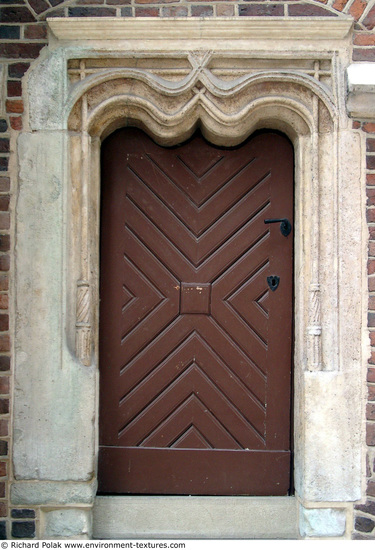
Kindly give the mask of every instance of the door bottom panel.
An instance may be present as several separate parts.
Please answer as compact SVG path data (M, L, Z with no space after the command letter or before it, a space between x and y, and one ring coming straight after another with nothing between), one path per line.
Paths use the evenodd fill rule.
M283 496L288 495L289 479L284 473L290 469L290 451L255 451L160 449L121 447L102 447L99 459L99 467L102 473L99 483L99 493L145 494L214 495L249 495L262 496L266 495ZM111 475L114 471L118 472L116 476Z

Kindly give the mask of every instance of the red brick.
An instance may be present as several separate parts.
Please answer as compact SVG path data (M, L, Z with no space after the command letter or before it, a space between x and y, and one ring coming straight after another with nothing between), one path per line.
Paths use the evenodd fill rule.
M0 43L0 57L10 58L35 59L39 56L41 50L46 44L34 43L24 43L11 42L7 43Z
M336 0L332 7L337 10L340 11L342 11L348 2L348 0Z
M29 3L32 8L38 15L50 8L49 4L44 0L28 0Z
M5 484L4 482L0 482L0 498L4 498L5 496Z
M366 426L366 444L369 446L375 446L375 423L368 422Z
M9 205L10 199L9 195L3 195L5 196L0 196L0 211L6 211L9 209ZM1 138L0 141L1 143Z
M358 48L354 48L352 57L353 61L365 61L370 62L375 61L375 51L373 48L365 49Z
M7 517L8 514L7 505L5 502L0 502L0 517Z
M368 186L366 191L367 197L367 205L370 206L374 206L375 204L375 188L370 188Z
M8 234L0 234L0 251L2 252L6 252L10 250L10 235Z
M370 478L372 474L371 475L371 470L370 457L368 451L366 454L366 477L369 478Z
M373 365L375 364L375 351L371 351L371 354L368 362Z
M1 274L0 277L0 291L4 291L9 289L9 279L8 275Z
M8 68L8 74L10 78L22 78L30 66L30 63L26 63L20 62L22 63L14 63L9 65Z
M372 209L368 208L366 213L367 221L367 222L371 223L375 222L375 209L371 208Z
M375 310L375 296L370 296L369 298L368 305L368 309L371 310Z
M47 39L47 27L45 23L41 24L29 25L27 25L25 27L24 35L25 39Z
M0 461L0 477L5 477L7 474L7 462L4 461Z
M219 3L216 7L216 15L220 17L226 16L225 17L233 16L235 15L234 6L231 4L223 4Z
M351 14L355 21L358 21L362 15L364 11L367 6L367 3L363 0L354 0L353 4L350 6L349 10L350 16Z
M10 336L6 334L0 334L0 351L5 352L9 352L10 350Z
M7 294L0 294L0 309L8 309L9 305L9 299Z
M134 0L135 4L151 4L155 3L159 4L175 2L175 0Z
M7 156L0 156L0 171L3 172L8 171L9 157Z
M375 515L375 502L367 500L366 503L357 505L355 507L356 510L360 510L361 511L371 515Z
M368 385L368 400L371 401L375 401L375 386Z
M22 96L22 85L20 81L8 81L7 86L7 93L8 97L17 97Z
M10 121L11 128L18 131L22 130L23 125L22 122L22 117L10 117L9 121Z
M375 152L375 138L367 138L366 141L366 151L370 153Z
M10 370L11 360L11 359L9 356L5 355L0 355L0 371L5 372Z
M213 6L207 5L200 5L194 6L194 4L191 8L191 14L192 16L201 17L212 17L213 15Z
M162 9L162 16L167 17L184 17L188 16L188 10L186 6L163 6Z
M0 398L0 414L8 414L9 412L9 399L4 398Z
M367 29L372 30L375 26L375 6L371 8L371 9L366 16L362 22L362 23Z
M300 5L296 4L288 6L288 14L291 16L303 16L308 17L312 16L325 17L329 16L334 17L338 15L322 7L316 5L310 4L304 4L306 3Z
M5 376L0 376L0 394L4 395L5 394L9 394L9 377Z
M369 277L368 280L368 290L371 292L375 291L375 277ZM374 323L375 321L375 316L374 318ZM375 324L373 325L374 327L375 325ZM371 326L370 324L369 326Z
M366 407L366 418L369 420L375 420L375 403L368 403ZM372 370L374 370L373 368Z
M9 255L7 255L3 254L5 255L0 255L0 271L9 271L10 267L10 259Z
M361 122L359 121L353 121L352 124L352 128L355 129L360 129L361 127Z
M356 33L355 35L354 33L354 39L353 41L354 45L363 46L374 46L375 44L375 35L373 34Z
M364 123L362 127L363 130L367 133L375 133L375 123L370 123Z
M6 109L8 113L23 113L24 111L24 105L22 100L7 100L6 103Z
M2 314L4 313L0 314L0 331L8 331L9 329L9 315L7 314Z
M160 11L158 7L146 7L148 8L142 7L136 7L135 10L135 16L138 17L159 17Z
M9 139L7 138L0 138L0 152L9 152L10 145L9 143Z
M72 7L68 8L68 13L70 17L111 17L116 17L116 8L110 8L102 7L98 7Z
M370 342L371 346L375 346L375 331L371 331L370 334Z
M368 170L375 170L375 155L373 156L367 155L366 158L366 165Z
M16 6L18 7L6 7L0 8L0 21L3 23L20 23L35 22L35 17L27 7Z
M100 5L104 4L104 0L77 0L79 1L75 2L75 5L79 6L88 5Z
M109 5L117 5L121 6L122 5L131 4L131 0L106 0L106 4Z
M248 16L250 17L255 16L284 16L284 4L255 4L253 5L244 6L240 5L239 8L239 16Z
M368 263L368 274L371 275L375 273L375 260L369 260Z
M10 190L10 178L8 177L0 176L0 192L6 192Z
M369 312L368 313L368 327L375 327L375 313ZM369 282L373 282L374 278L369 278ZM370 290L371 292L371 289Z
M370 496L375 496L375 481L371 481L368 483L367 490L367 495Z
M0 437L6 437L8 434L8 427L9 423L8 419L1 419L0 422Z
M0 210L0 230L6 230L10 228L10 216L9 212L1 212Z

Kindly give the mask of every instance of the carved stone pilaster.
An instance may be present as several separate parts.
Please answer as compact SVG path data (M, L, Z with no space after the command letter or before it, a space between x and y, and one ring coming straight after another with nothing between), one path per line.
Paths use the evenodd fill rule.
M92 331L90 309L91 311L91 294L89 282L80 280L77 284L76 320L76 354L81 363L89 367L91 363L91 353L92 349L91 336Z
M321 335L322 331L321 320L320 293L320 285L316 283L312 283L310 286L310 321L308 329L310 348L308 370L313 371L322 370Z

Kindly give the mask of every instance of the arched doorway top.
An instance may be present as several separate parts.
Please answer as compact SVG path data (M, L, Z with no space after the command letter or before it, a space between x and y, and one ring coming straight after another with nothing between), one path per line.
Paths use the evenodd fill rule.
M189 52L185 59L164 58L164 68L152 72L145 62L144 68L131 67L111 68L96 71L90 68L92 64L81 61L79 65L71 69L71 74L81 76L81 80L75 84L67 105L72 106L68 124L70 130L85 130L93 137L103 139L116 128L131 125L141 127L161 145L172 145L186 140L199 125L207 139L218 145L237 145L261 126L283 130L293 141L296 136L311 133L316 129L321 132L329 131L337 117L337 109L333 92L326 83L319 81L320 72L327 74L328 60L316 61L312 64L304 62L303 70L267 69L267 62L257 60L258 70L253 70L254 61L240 56L237 61L229 56L215 59L211 52ZM315 116L314 110L319 109L320 118ZM229 59L233 67L228 71ZM175 74L182 75L177 80Z

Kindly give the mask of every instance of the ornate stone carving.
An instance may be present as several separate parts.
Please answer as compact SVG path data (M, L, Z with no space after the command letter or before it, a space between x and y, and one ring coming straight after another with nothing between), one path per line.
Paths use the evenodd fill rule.
M308 370L322 369L321 342L319 259L319 192L319 134L333 129L337 118L336 91L332 72L333 54L324 54L321 58L297 55L292 59L285 54L271 61L265 57L233 52L216 54L209 50L188 51L185 55L166 55L157 61L147 53L139 54L135 62L134 57L71 59L68 69L71 83L68 103L72 106L69 122L70 129L81 133L81 196L82 206L81 231L81 279L89 284L90 276L88 194L90 166L90 140L93 135L102 139L116 128L129 124L144 128L157 142L169 146L187 139L199 125L206 138L218 145L235 145L244 140L250 133L259 128L268 127L284 131L293 139L294 135L310 135L312 154L312 172L311 195L314 215L310 233L310 244L312 251L309 315L307 329L311 346L307 363ZM83 364L89 364L91 329L88 319L84 327L79 326L77 308L77 352Z

